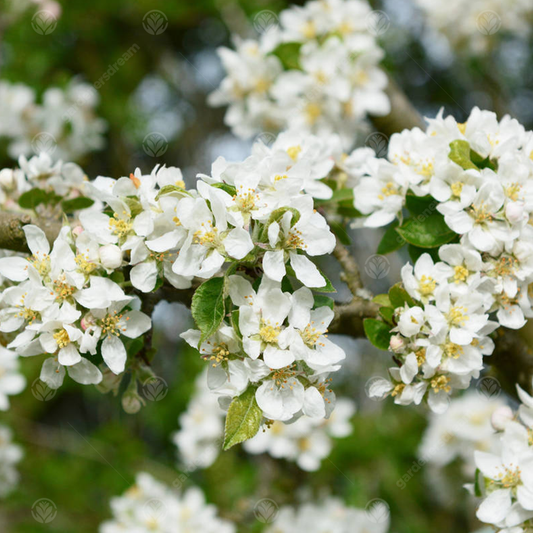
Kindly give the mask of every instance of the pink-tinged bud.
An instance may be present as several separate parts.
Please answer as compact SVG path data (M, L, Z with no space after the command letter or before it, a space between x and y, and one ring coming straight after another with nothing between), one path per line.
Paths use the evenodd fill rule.
M403 349L405 343L404 342L403 338L399 335L393 335L390 340L390 347L393 352L397 352Z
M80 224L72 229L72 233L77 236L81 235L83 233L84 229Z
M505 427L514 417L513 411L507 406L501 406L494 411L491 418L491 423L493 427L496 431L504 431Z
M102 246L99 250L100 259L101 263L104 268L112 270L117 269L122 265L123 257L121 249L117 245L111 244L107 244L109 245Z
M85 317L83 317L80 322L82 330L85 331L86 331L89 326L86 321Z
M519 202L511 202L506 205L505 212L506 216L510 223L516 223L522 220L524 216L524 205Z

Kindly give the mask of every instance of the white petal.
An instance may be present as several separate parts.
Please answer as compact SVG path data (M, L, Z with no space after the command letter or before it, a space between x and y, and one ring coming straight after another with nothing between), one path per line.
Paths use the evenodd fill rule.
M148 262L141 263L133 267L130 272L130 279L133 286L139 290L146 293L152 291L156 286L158 274L157 263L154 261L146 261Z
M36 255L40 254L41 255L50 253L50 245L46 236L44 232L38 227L34 225L26 225L22 227L25 234L28 246L32 253L32 254Z
M476 515L481 522L492 524L496 524L504 520L511 507L511 493L510 489L501 489L493 492L484 500L478 509Z
M76 382L84 385L97 384L102 381L102 374L96 366L85 358L82 358L80 362L68 368L69 376Z
M314 263L304 255L299 255L293 252L290 252L290 263L295 273L298 280L302 282L306 286L312 288L320 288L326 286L326 281Z
M40 379L45 383L52 389L58 389L63 382L65 374L65 368L58 363L54 357L51 357L44 361L42 368L41 367Z
M28 268L29 264L27 260L21 257L5 257L0 259L0 275L10 280L20 282L26 280L28 277Z
M284 254L285 253L281 250L277 251L267 251L264 256L263 261L263 268L266 275L270 278L276 281L281 282L286 273Z
M124 371L127 355L126 350L121 340L117 337L113 335L110 335L103 341L101 350L104 361L114 374L119 374Z

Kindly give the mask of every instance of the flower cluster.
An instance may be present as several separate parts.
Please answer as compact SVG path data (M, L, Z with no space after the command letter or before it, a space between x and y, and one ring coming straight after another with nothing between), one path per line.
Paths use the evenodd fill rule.
M10 429L4 425L0 425L0 497L4 497L14 489L18 482L19 476L15 466L22 459L22 449L17 445L12 443L12 433Z
M196 487L190 488L181 494L175 492L146 473L137 474L135 485L128 490L123 496L111 499L111 504L113 519L102 524L99 529L99 533L121 533L128 531L139 533L180 533L184 531L196 531L204 533L235 533L235 526L231 523L218 517L216 507L206 503L203 493Z
M432 255L424 254L417 260L414 268L407 264L402 271L403 285L414 302L395 309L393 321L397 335L391 338L391 349L403 366L392 371L394 380L399 384L392 392L399 403L420 402L428 387L430 404L437 410L443 410L450 388L465 388L482 368L482 355L490 355L494 344L487 336L499 325L519 330L533 314L529 288L533 280L533 236L529 222L533 211L533 204L528 200L533 184L533 132L527 132L516 120L506 117L499 122L494 114L475 108L465 124L458 124L452 117L431 119L426 133L416 128L391 137L388 158L366 162L369 172L354 189L354 205L365 215L364 224L373 227L386 225L399 216L402 223L397 229L396 242L406 241L420 250L434 247ZM412 216L402 221L404 205ZM419 372L423 381L412 383Z
M475 461L478 472L475 485L468 487L476 496L484 498L477 511L477 516L480 521L494 526L497 531L513 533L524 533L531 530L533 523L533 450L531 436L533 428L533 398L517 386L519 396L522 402L519 408L518 417L514 417L512 412L497 417L494 427L500 431L501 451L497 454L480 451L475 451Z
M390 369L391 383L385 381L377 383L371 393L376 395L391 394L397 403L403 405L418 404L426 397L432 411L440 413L447 409L452 389L466 389L472 378L477 378L483 367L483 356L492 354L495 342L488 336L498 327L499 323L489 320L489 314L494 301L490 289L479 284L479 272L469 271L464 259L462 246L458 244L442 246L439 252L441 257L460 258L456 261L434 263L429 254L423 254L413 267L408 263L402 270L402 278L406 293L406 302L394 310L390 320L393 326L389 349L393 352L398 366ZM478 283L473 282L477 275Z
M251 386L255 388L255 397L264 417L269 420L288 421L303 414L315 418L323 418L329 415L333 407L334 394L328 387L328 374L339 369L345 354L341 348L327 339L327 328L333 317L333 312L329 306L315 307L314 296L308 288L302 287L291 294L282 290L280 282L264 277L256 291L248 280L241 276L233 275L228 277L228 293L235 309L237 318L231 324L223 322L216 334L201 342L201 332L197 330L188 330L181 336L192 346L197 348L200 343L200 355L210 363L208 371L208 387L223 398L232 398L240 395Z
M106 128L106 123L94 113L99 100L98 92L91 86L74 79L63 89L54 87L46 90L42 97L42 103L37 103L35 91L29 87L19 83L15 84L0 80L0 137L8 140L8 154L16 160L21 154L27 156L44 151L58 159L78 160L88 152L101 149L104 145L103 134Z
M509 33L524 36L529 35L531 27L530 22L532 14L532 9L529 3L518 0L494 0L489 3L482 0L454 0L444 3L427 0L416 0L416 4L423 12L427 23L431 29L444 35L453 47L460 52L475 55L486 53L493 47L503 33Z
M494 417L498 417L502 411L508 410L503 399L487 397L477 391L471 391L458 398L452 399L448 410L442 414L432 414L422 440L419 450L419 458L431 466L441 468L460 458L462 469L469 477L475 473L475 466L473 460L474 451L496 452L499 446L495 431L492 424Z
M258 40L236 40L236 50L221 47L219 54L227 74L219 89L210 95L211 105L229 105L225 119L236 135L247 138L264 131L280 131L292 128L308 131L340 134L346 146L350 147L367 114L386 115L390 110L390 102L384 91L388 78L378 65L384 54L367 27L367 21L372 9L364 0L311 0L302 7L292 7L279 13L279 25L268 28Z
M386 533L389 528L389 510L387 504L381 500L377 500L365 510L345 506L340 500L331 497L319 504L307 503L302 505L297 509L288 506L282 507L271 525L266 529L266 533L321 533L325 531L334 531L338 533Z

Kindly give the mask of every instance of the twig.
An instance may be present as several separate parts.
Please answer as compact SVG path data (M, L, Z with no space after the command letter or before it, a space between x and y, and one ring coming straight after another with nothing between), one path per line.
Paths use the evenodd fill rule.
M341 266L343 271L341 278L348 286L354 297L360 297L359 292L363 287L363 286L358 266L353 256L344 245L342 245L338 240L333 254Z
M45 233L50 243L54 241L60 232L61 224L60 220L51 219L33 218L27 214L4 212L0 212L0 249L9 250L19 252L27 252L28 249L24 232L22 228L28 224L34 224L40 227Z

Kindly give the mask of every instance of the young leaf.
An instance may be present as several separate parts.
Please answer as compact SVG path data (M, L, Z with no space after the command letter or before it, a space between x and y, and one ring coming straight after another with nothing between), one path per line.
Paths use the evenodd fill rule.
M366 318L363 323L365 333L367 337L373 345L382 350L388 350L390 343L391 334L390 330L390 326L379 320Z
M406 221L399 227L396 230L407 242L421 248L436 248L448 243L454 239L457 234L450 229L445 222L444 218L440 213L436 212L426 217L411 218Z
M195 292L192 299L191 309L193 318L201 332L201 336L199 346L202 343L217 331L225 316L225 278L221 277L217 277L204 282Z
M314 295L314 308L316 308L326 306L333 310L334 309L335 303L333 299L327 296L323 295Z
M380 307L379 309L379 313L382 318L388 323L392 325L393 323L393 317L395 310L394 308L390 307Z
M377 251L377 255L385 255L393 252L401 248L406 242L404 238L395 230L398 226L399 222L395 220L388 228L385 232L378 246Z
M43 189L38 188L34 188L22 194L19 198L18 202L20 207L27 209L35 209L38 205L43 204L56 204L60 201L61 197L57 195L53 192L48 192Z
M223 190L232 196L236 195L236 187L225 183L215 183L210 186L217 188L218 188Z
M415 306L415 302L412 297L408 294L406 290L398 284L395 284L389 291L389 297L391 304L391 306L395 309L399 307L403 307L406 302L410 307Z
M390 307L391 303L388 294L380 294L375 296L372 300L373 302L378 304L381 306Z
M472 162L470 153L471 151L470 146L468 142L464 140L455 140L450 143L450 151L448 155L449 159L457 164L465 170L472 169L479 170L479 168Z
M233 399L229 407L225 424L225 432L223 449L227 450L233 446L253 437L259 430L263 416L262 410L259 408L255 397L256 387L250 387L239 396Z
M80 197L72 199L62 201L61 204L62 210L66 213L71 213L78 210L85 209L92 206L94 204L94 200L84 197Z
M439 203L433 197L428 195L426 196L420 197L413 194L406 194L406 203L405 205L408 211L414 216L428 216L436 211L436 207Z
M315 205L318 206L325 205L329 205L347 201L352 206L354 197L352 188L344 188L342 189L334 190L331 198L327 199L315 199Z

